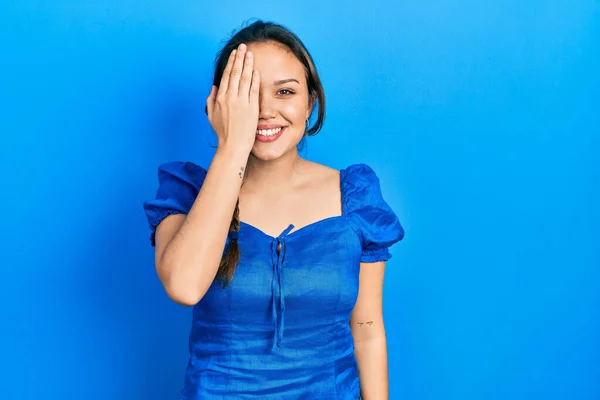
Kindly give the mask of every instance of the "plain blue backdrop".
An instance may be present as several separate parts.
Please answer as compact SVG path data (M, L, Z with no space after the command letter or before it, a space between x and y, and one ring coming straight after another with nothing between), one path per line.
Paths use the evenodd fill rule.
M357 161L370 164L381 178L384 195L400 217L407 232L405 240L393 247L387 271L384 296L392 400L588 400L600 398L600 49L600 2L592 0L473 1L424 0L324 2L236 1L19 1L4 1L0 7L0 164L1 170L0 291L0 399L30 399L177 399L183 380L192 310L170 302L156 276L142 201L155 196L157 164L171 160L191 160L207 167L216 143L202 109L210 88L214 55L231 32L253 16L282 23L302 37L316 61L326 90L328 113L324 130L307 144L304 156L339 169Z

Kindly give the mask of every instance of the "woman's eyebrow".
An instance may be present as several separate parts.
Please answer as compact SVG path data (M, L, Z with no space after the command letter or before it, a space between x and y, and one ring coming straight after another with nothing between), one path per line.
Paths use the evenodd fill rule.
M290 82L295 82L299 84L299 82L298 80L293 78L288 78L290 79L279 80L274 82L275 87L276 86L284 84Z

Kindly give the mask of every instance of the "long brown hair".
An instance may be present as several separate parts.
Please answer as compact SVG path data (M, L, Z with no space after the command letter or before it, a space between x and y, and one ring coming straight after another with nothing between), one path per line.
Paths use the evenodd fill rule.
M316 135L322 128L325 118L325 96L322 84L312 57L303 43L293 32L279 24L258 20L240 30L232 36L226 44L218 53L215 60L215 69L213 83L218 88L230 54L235 49L242 43L248 44L259 42L275 42L289 49L303 65L305 70L310 103L318 107L312 107L311 117L317 108L317 120L312 126L308 126L303 137ZM239 207L239 198L235 208L230 225L229 232L235 232L221 261L217 273L217 279L221 280L225 288L231 281L240 257L240 250L236 234L240 230Z

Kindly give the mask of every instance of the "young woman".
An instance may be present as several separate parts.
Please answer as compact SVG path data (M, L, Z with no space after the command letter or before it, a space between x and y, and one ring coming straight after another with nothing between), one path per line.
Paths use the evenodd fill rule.
M218 147L208 170L190 162L169 162L158 167L159 186L156 198L144 203L155 251L156 270L168 295L177 303L194 307L189 346L190 355L181 399L307 399L380 400L388 398L387 352L382 307L382 289L385 263L391 256L387 248L404 236L400 222L382 197L378 179L371 167L359 163L338 171L299 157L298 146L304 137L316 134L324 124L325 95L312 58L299 38L280 25L258 21L237 32L218 55L212 91L207 99L207 116L218 138ZM317 122L311 127L308 121L317 108Z

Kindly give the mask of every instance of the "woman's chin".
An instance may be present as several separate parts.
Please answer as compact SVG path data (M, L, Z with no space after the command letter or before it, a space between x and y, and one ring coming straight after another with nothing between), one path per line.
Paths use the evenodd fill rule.
M261 161L266 161L264 162L276 160L282 157L285 153L282 151L273 148L269 149L259 148L262 146L255 146L252 151L251 154L253 157Z
M280 146L284 143L279 142L265 143L256 141L251 152L252 156L262 161L271 161L279 159L287 155L292 152L297 154L297 145L295 144L288 143L284 146Z

